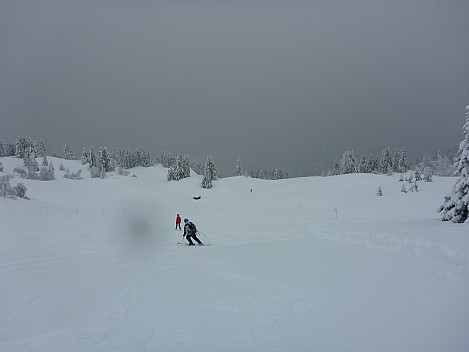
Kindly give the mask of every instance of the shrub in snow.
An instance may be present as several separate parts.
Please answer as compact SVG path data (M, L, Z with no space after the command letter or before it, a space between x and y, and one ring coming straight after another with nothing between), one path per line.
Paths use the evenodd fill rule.
M8 197L15 198L16 194L15 190L11 187L10 182L10 181L13 177L13 175L7 175L3 176L0 176L0 197Z
M3 166L1 162L0 163L0 172L3 172Z
M411 184L410 191L413 192L418 192L418 187L417 180L413 180L415 181Z
M399 180L399 182L403 182L404 180L403 176L401 173Z
M401 190L401 192L406 193L407 193L407 188L406 190L405 184L403 184Z
M13 188L16 195L21 198L25 199L29 199L26 195L27 188L26 187L23 183L18 183L17 186L16 186Z
M459 148L460 153L456 160L455 165L457 169L457 172L460 176L459 180L456 182L451 191L446 197L444 201L437 212L441 212L441 219L444 221L451 221L457 223L462 223L468 221L469 217L469 105L466 108L466 122L463 128L463 133L465 136L464 140L460 143Z
M119 175L126 176L127 176L131 173L129 171L120 166L117 166L117 170Z
M101 172L98 167L94 166L90 168L90 174L92 178L100 178L101 176Z
M76 180L78 180L82 179L81 174L82 170L81 169L76 172L70 172L70 171L68 168L65 174L64 173L64 178Z
M377 196L382 196L383 195L381 187L379 187L377 192Z
M23 169L19 167L15 167L13 171L14 173L18 174L19 177L23 178L27 178L28 175L26 171Z

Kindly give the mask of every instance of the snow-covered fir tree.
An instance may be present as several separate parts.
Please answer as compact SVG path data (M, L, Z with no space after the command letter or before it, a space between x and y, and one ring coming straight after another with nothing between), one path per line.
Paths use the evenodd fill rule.
M379 187L377 192L377 196L382 196L383 195L381 187Z
M17 158L25 159L23 158L27 157L25 156L35 158L36 156L36 152L34 143L30 137L23 136L19 136L15 141L15 154Z
M272 171L272 179L274 180L278 180L282 178L281 175L280 171L276 168L278 167L274 167L274 169Z
M183 159L181 155L176 153L172 166L169 168L167 176L168 181L174 180L177 181L183 179L185 176L185 172L183 164Z
M370 173L371 171L369 167L368 160L366 156L367 155L362 154L358 163L358 170L356 170L360 173Z
M404 183L403 185L402 183L401 192L406 193L407 193L407 190Z
M85 147L83 147L81 158L81 161L82 165L85 165L90 163L89 154Z
M212 188L212 181L218 179L217 173L217 169L216 168L212 157L207 157L207 159L204 170L204 177L201 186L208 189Z
M237 161L236 166L235 176L242 176L244 175L244 171L240 160L238 157Z
M26 178L31 179L37 179L39 178L37 172L39 171L39 167L37 162L34 157L29 156L25 156L23 159L24 166L26 170L27 175Z
M100 157L100 161L99 163L101 168L101 172L105 172L104 173L108 172L113 171L113 170L111 166L111 162L107 149L107 147L100 147L99 155Z
M407 153L406 151L403 147L399 150L396 149L392 163L394 173L395 172L404 173L408 170L407 159Z
M457 223L467 222L469 218L469 104L466 108L466 122L463 128L463 133L465 137L461 142L459 146L459 156L456 158L455 165L460 178L456 182L451 191L445 198L444 203L439 207L439 212L441 212L441 219L444 221L451 221Z
M15 156L16 150L15 144L13 143L3 143L3 156Z
M454 175L456 171L455 164L455 163L451 161L450 157L448 155L444 154L440 151L438 151L435 160L431 161L431 167L433 171L434 174L438 176L450 176Z
M170 168L171 167L173 163L173 159L168 151L163 151L161 154L160 158L160 162L162 166L166 168Z
M379 161L378 171L382 174L387 174L390 167L392 170L393 165L392 161L392 157L389 146L388 148L387 146L381 153L381 157Z
M421 171L419 167L416 167L414 171L414 177L416 181L420 181L422 180Z
M3 166L1 162L0 163L0 172L3 172L4 168L3 170Z
M90 150L88 156L90 170L92 168L97 168L98 164L98 160L97 156L92 147L90 147Z
M340 174L349 174L357 172L357 164L355 156L353 151L347 150L346 150L342 156L341 160L339 162L339 170Z
M425 166L423 178L425 182L432 182L433 173L431 168L427 166L426 168Z
M70 160L75 160L76 158L75 154L73 150L68 144L64 144L63 151L63 159Z
M47 153L45 144L43 140L41 139L38 144L36 150L37 148L37 157L42 157L46 156Z
M261 168L258 172L257 178L266 180L267 178L268 180L268 174L266 168Z
M190 177L191 168L190 167L190 159L189 155L184 155L186 156L183 156L182 160L183 178L186 178Z
M42 166L44 166L48 167L49 164L46 156L44 154L42 162Z

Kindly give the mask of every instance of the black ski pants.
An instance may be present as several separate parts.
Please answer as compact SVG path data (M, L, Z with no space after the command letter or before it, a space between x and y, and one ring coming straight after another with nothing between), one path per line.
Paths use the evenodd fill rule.
M189 235L186 235L186 238L189 243L189 245L194 245L193 241L192 240L192 239L196 241L198 244L202 245L202 243L199 238L195 235L197 234L193 234Z

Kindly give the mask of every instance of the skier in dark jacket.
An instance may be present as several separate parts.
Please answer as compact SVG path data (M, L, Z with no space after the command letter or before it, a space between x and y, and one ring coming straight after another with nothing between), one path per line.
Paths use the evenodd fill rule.
M184 226L184 233L183 235L189 243L189 245L194 245L192 239L196 241L199 245L203 245L203 244L197 236L197 230L195 225L186 218L184 220L185 225Z

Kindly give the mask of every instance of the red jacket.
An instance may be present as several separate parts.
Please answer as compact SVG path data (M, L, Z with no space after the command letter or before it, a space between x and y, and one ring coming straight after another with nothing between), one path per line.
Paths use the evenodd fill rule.
M177 224L181 223L181 217L178 215L176 218L176 222Z

